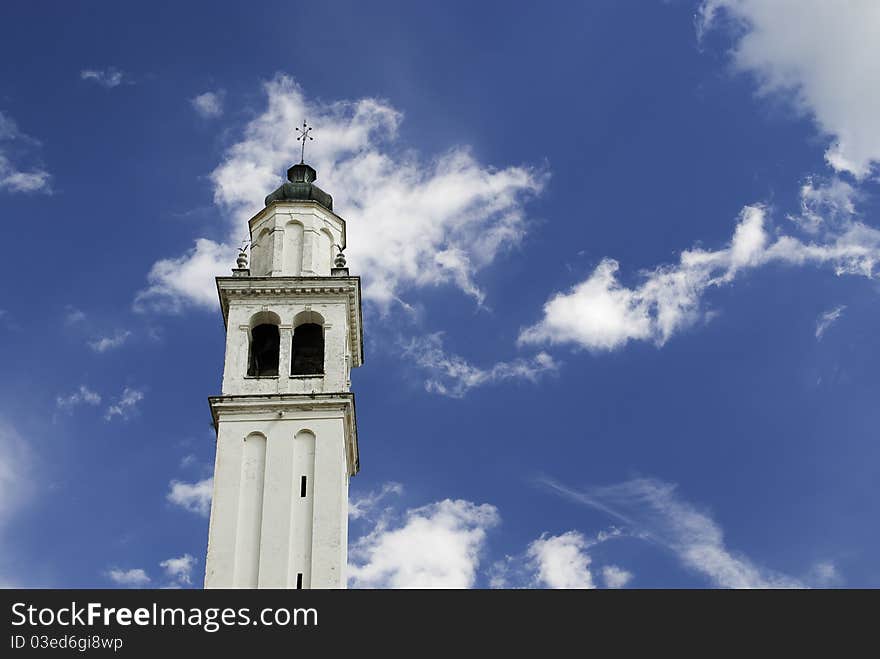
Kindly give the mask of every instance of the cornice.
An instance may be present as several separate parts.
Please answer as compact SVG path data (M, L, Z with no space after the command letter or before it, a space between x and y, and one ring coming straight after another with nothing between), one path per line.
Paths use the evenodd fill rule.
M345 418L347 446L346 456L349 475L353 476L359 472L359 455L354 394L350 392L337 392L339 393L226 395L214 396L208 398L215 430L219 429L220 415L229 415L244 414L251 416L262 413L273 416L300 411L342 410Z
M349 332L349 342L356 350L352 366L356 367L362 365L364 356L363 342L362 311L360 293L360 276L340 277L298 277L283 276L279 277L216 277L216 283L225 327L228 327L229 300L249 298L314 297L325 295L344 295L348 298Z

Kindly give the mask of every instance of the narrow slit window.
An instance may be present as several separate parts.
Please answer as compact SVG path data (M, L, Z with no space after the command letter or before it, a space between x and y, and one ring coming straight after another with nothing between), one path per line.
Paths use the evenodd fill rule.
M297 573L296 589L302 589L303 587L303 573Z
M307 487L307 476L303 475L301 478L301 497L306 497Z

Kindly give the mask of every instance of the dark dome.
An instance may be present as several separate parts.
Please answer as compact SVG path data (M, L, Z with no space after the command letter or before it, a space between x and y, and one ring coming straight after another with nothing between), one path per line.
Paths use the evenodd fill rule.
M332 212L332 197L313 183L316 178L316 170L308 165L301 163L291 167L287 172L288 180L264 199L266 207L271 203L277 201L310 200L318 203Z

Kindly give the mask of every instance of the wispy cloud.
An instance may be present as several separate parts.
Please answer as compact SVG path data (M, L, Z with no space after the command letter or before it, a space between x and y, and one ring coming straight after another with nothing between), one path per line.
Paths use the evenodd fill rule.
M129 80L127 75L120 70L114 67L109 67L102 69L85 69L80 71L80 78L83 80L93 82L106 88L114 88Z
M110 568L105 572L105 576L118 585L130 588L139 588L147 586L151 583L151 579L143 568L138 568L124 569L118 568Z
M39 481L35 474L35 458L29 443L25 441L13 425L0 416L0 565L4 570L17 544L14 538L6 534L7 523L29 502L38 491L33 485ZM0 572L0 587L24 587L22 574Z
M642 274L641 284L630 287L623 285L618 278L619 263L613 259L604 258L590 276L567 291L555 294L544 304L542 320L520 332L519 344L571 344L594 351L616 350L635 340L649 341L661 346L676 333L707 317L701 307L706 290L730 284L745 273L768 264L829 266L836 274L872 277L880 258L880 230L862 223L854 214L853 189L833 183L826 186L815 186L811 180L801 190L803 208L813 229L807 241L780 231L772 235L767 207L761 205L749 206L743 209L728 246L715 250L696 248L682 252L677 264L659 266Z
M189 511L207 517L210 512L210 508L213 491L213 478L208 478L203 480L191 483L175 480L171 481L169 491L166 497L168 501Z
M187 553L179 557L166 559L159 564L163 569L167 577L170 578L173 585L187 586L192 585L192 573L197 561L192 555Z
M86 314L81 310L69 305L65 308L64 320L64 324L68 326L76 325L86 320Z
M78 389L72 393L67 395L60 395L56 397L56 406L60 409L68 411L83 404L95 406L99 405L103 398L96 392L90 389L85 385L80 385Z
M221 90L216 92L206 92L189 100L191 104L198 115L205 119L210 119L222 116L223 112L223 104L225 93Z
M403 345L403 353L420 367L431 372L424 385L427 391L455 398L462 398L473 388L507 380L524 380L536 383L541 377L558 370L558 363L546 352L541 352L528 359L521 358L507 362L499 362L486 368L477 367L458 355L448 353L444 350L442 333L436 333L421 337L413 338Z
M841 305L821 314L820 315L816 322L815 335L817 340L821 340L826 331L840 318L846 308L846 305Z
M118 348L124 344L131 335L130 331L125 331L119 330L113 335L99 338L88 343L89 347L96 352L101 353Z
M51 174L45 169L38 166L25 167L21 162L25 157L29 157L41 143L22 132L13 119L0 111L0 191L4 191L16 193L51 193Z
M400 483L392 482L387 482L382 485L381 489L377 492L371 492L363 496L357 497L349 501L349 519L360 519L371 515L375 510L379 503L391 495L400 495L403 491L403 487Z
M574 490L549 479L542 481L550 489L574 501L604 512L629 529L638 537L654 542L675 554L684 566L705 576L713 586L724 588L799 588L805 586L800 580L762 567L743 555L734 553L726 547L722 530L709 514L700 510L679 496L675 485L654 479L643 478L605 487L592 488L584 491Z
M116 417L123 419L127 419L136 412L138 403L143 400L145 394L141 391L130 387L125 387L122 393L115 403L111 404L105 411L104 419L109 422Z

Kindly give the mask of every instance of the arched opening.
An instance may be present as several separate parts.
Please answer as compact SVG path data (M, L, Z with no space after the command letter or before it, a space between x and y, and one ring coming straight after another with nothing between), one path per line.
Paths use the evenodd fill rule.
M287 224L285 228L284 239L284 274L289 275L300 276L302 273L303 239L304 233L304 229L302 224L293 220Z
M279 371L280 335L279 330L280 318L272 312L264 311L255 315L251 320L248 366L247 375L257 377L278 377Z
M291 375L320 375L324 373L324 337L322 325L312 322L307 322L297 326L294 330L292 342L292 352Z
M270 257L269 253L271 240L270 239L270 232L268 228L264 228L259 233L256 240L251 243L251 262L250 267L251 271L254 276L263 276L268 274Z

